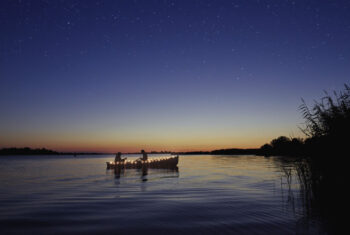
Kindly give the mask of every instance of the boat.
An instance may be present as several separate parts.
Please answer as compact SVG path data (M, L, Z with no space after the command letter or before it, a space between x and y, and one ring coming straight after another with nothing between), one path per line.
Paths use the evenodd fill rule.
M173 157L168 157L149 159L145 161L140 159L139 159L132 161L128 161L126 160L114 162L115 161L106 162L107 166L107 169L131 169L136 168L134 169L139 169L147 167L147 168L172 169L176 168L179 160L179 156L171 156Z

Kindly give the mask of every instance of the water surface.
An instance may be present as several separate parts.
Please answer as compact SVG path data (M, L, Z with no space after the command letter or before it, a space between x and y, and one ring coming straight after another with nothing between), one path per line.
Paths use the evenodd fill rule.
M113 170L106 170L105 162L113 159L113 155L97 155L93 156L0 156L0 233L38 234L85 233L127 233L208 234L212 233L231 234L296 234L324 233L321 224L305 212L300 194L298 180L293 176L286 178L285 170L290 166L277 157L200 155L196 156L180 156L178 171L173 170L150 169L146 171L131 169L116 174ZM138 156L128 156L129 160Z

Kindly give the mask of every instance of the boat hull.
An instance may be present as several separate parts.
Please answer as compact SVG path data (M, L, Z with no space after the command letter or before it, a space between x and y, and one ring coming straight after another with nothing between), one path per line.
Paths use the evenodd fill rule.
M147 168L172 169L176 168L179 160L178 156L174 157L172 157L164 159L152 159L145 161L140 160L132 161L112 162L106 162L107 166L107 169L131 169L136 168L134 169L139 169L147 167Z

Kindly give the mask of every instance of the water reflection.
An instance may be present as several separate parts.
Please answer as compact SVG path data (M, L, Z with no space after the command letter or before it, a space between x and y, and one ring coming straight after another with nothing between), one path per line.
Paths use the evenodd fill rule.
M61 158L61 156L46 158L25 157L15 159L0 158L0 227L7 233L29 233L47 234L59 231L63 233L70 232L109 233L134 234L138 233L209 234L217 233L224 234L295 234L318 233L323 231L318 218L308 216L308 211L304 210L303 201L300 191L304 186L300 185L295 162L275 157L266 158L255 156L223 156L202 155L198 156L181 156L179 170L159 169L146 169L106 170L104 164L114 156L75 158Z
M301 215L297 223L301 224L307 228L310 224L317 223L322 227L322 231L332 234L337 234L346 226L341 215L338 210L337 205L343 205L344 201L339 197L333 197L336 195L332 189L333 183L327 181L320 170L309 159L284 157L279 158L275 157L274 161L281 171L281 189L282 193L287 191L287 197L286 204L292 208L295 214ZM295 208L300 209L297 212Z
M149 173L156 175L161 175L161 178L178 178L179 176L179 167L167 169L154 169L147 167L143 167L139 169L132 169L116 168L107 170L107 174L113 173L116 180L120 179L122 177L135 177L135 175L138 175L142 182L144 182L148 181L148 177Z

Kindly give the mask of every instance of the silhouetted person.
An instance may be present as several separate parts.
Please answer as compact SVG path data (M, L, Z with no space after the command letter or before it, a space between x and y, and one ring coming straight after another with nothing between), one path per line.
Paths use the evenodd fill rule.
M141 152L143 155L141 159L141 160L145 161L149 160L148 159L147 153L143 150L141 150Z
M115 162L119 162L122 161L121 156L121 152L118 152L115 157Z

